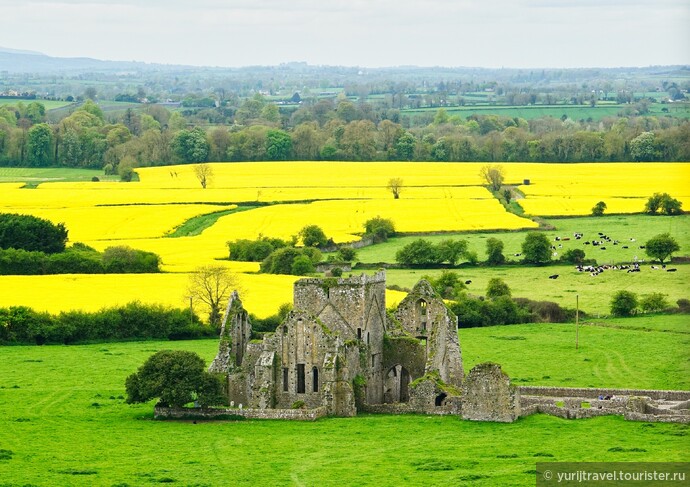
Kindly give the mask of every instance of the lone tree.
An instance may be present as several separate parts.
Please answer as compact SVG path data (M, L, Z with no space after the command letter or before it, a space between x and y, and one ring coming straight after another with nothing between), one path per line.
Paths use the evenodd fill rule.
M214 176L212 168L209 164L203 163L194 166L194 171L195 175L199 181L203 189L206 189L208 184L212 181L213 176Z
M500 165L483 165L480 170L480 175L488 184L492 191L499 191L502 185L505 178L504 168Z
M239 287L236 276L230 272L227 268L220 266L204 266L198 268L190 275L187 293L188 298L202 302L209 309L209 324L219 329L221 324L222 315L221 311L231 292Z
M668 233L665 233L654 236L645 243L645 251L648 256L659 260L663 264L666 259L670 257L672 253L680 249L679 245L676 240Z
M543 233L535 232L529 232L522 244L522 254L523 252L525 262L539 265L548 263L551 259L551 244L548 239Z
M403 182L402 178L391 178L388 182L387 189L393 193L394 199L399 199L400 194L403 186Z
M604 213L607 208L607 206L605 202L604 201L600 201L592 208L591 212L592 216L603 216Z
M203 407L214 405L220 405L226 402L220 377L206 371L206 366L202 358L193 352L183 351L162 350L149 357L146 361L137 371L126 379L127 403L143 403L155 398L159 398L159 404L164 406L181 407L190 402L196 401Z

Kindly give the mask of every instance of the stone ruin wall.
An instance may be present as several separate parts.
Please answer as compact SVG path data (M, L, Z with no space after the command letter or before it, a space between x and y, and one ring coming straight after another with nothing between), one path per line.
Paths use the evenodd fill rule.
M312 421L327 416L327 411L325 407L320 407L312 409L280 409L232 408L214 408L210 409L198 408L191 409L187 408L179 408L155 406L154 411L154 419L223 419L223 417L241 417L247 419L272 419L289 420Z
M609 415L621 415L627 420L654 422L690 423L690 410L687 405L690 400L690 391L620 389L520 386L520 397L521 417L539 413L570 419L578 419ZM666 407L659 407L664 402ZM598 399L601 397L610 399Z

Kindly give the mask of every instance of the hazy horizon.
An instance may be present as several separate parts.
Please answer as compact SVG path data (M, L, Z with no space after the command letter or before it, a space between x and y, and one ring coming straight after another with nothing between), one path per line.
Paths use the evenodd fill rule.
M531 69L640 67L690 64L690 3L686 0L560 0L430 0L422 3L409 0L295 0L287 4L278 0L199 0L191 4L178 0L147 0L144 5L134 0L26 0L20 3L0 0L3 22L0 45L17 50L37 51L53 57L86 57L104 60L217 67L273 66L291 62L305 62L311 65L342 66L370 68L404 66L502 68Z

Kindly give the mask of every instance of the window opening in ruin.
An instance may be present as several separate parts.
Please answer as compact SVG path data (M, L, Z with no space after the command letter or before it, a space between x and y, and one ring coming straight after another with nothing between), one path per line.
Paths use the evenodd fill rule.
M420 328L422 332L426 332L427 326L427 302L423 300L417 301L417 313L420 324Z
M439 407L442 406L443 402L447 396L447 394L446 393L442 393L437 396L436 397L435 402L435 406Z
M361 340L362 336L362 332L361 328L357 328L357 339L360 340Z
M367 333L367 345L371 344L370 343L370 335L368 331Z
M283 391L286 392L288 391L288 385L289 373L288 368L283 368Z
M288 330L287 326L283 326L282 331L283 329L283 334L286 335L288 334Z
M371 359L371 364L372 368L375 367L375 359L376 355L374 354L372 354Z
M317 367L313 367L312 372L313 392L319 392L319 380L318 369Z
M305 393L305 364L297 364L297 388L296 392L299 393Z

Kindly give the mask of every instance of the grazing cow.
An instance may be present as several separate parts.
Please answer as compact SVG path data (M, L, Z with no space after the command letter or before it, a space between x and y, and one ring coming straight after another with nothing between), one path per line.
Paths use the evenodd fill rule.
M665 270L668 272L675 272L678 270L675 268L670 268Z
M607 247L603 246L599 248L602 250L606 250L606 248Z
M626 245L627 246L622 246L623 249L627 249L630 248Z
M554 274L554 275L549 276L549 279L556 279L560 276L558 274Z
M466 280L465 283L467 285L471 284L472 282L472 280Z
M646 246L642 245L638 247L641 249L645 249L645 247Z

